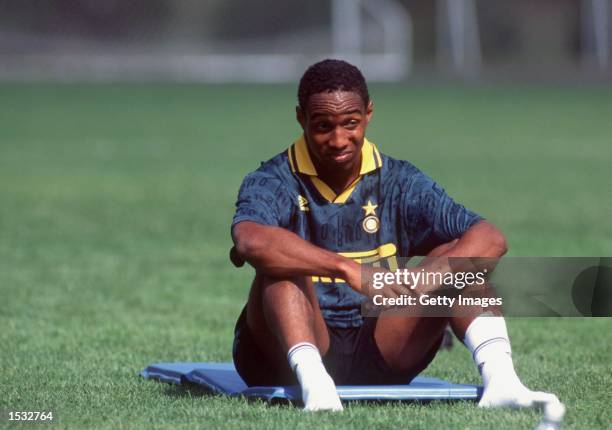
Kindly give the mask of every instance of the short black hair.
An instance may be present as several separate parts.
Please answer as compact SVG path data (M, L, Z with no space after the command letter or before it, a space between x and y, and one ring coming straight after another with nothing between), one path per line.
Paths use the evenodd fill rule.
M330 59L326 59L310 66L303 75L300 81L298 91L298 101L300 108L306 109L309 98L314 94L326 92L340 91L355 92L360 95L366 107L370 100L367 85L364 77L360 70L356 67L343 60Z

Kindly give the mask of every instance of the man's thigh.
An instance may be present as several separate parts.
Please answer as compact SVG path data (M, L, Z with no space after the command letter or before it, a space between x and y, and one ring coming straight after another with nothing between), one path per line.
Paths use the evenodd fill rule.
M382 357L389 366L396 371L404 371L420 367L424 359L428 358L430 351L437 351L448 323L448 318L438 317L412 317L392 315L387 316L383 314L376 319L374 331L374 339Z
M391 320L386 320L393 317L379 317L377 318L364 318L364 322L354 347L350 375L344 383L358 385L387 384L407 384L427 367L436 355L442 341L446 321L437 321L433 318L406 318Z

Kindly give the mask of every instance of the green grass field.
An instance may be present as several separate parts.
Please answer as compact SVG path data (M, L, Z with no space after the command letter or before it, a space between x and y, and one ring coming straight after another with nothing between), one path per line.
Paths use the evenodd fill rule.
M294 87L283 86L87 85L0 85L0 410L55 410L58 428L338 428L404 428L529 429L539 421L534 411L479 410L471 402L416 404L349 404L344 414L303 414L299 409L213 396L140 379L137 372L156 361L230 361L233 323L246 298L252 268L234 269L226 258L231 244L229 230L235 196L242 177L289 144L299 131L294 119ZM376 109L369 136L387 155L409 159L439 181L450 194L499 225L508 236L512 256L596 256L612 254L612 88L372 86ZM566 428L611 428L612 418L612 319L509 319L517 369L527 386L555 392L568 407ZM467 351L458 345L452 351L440 353L426 374L475 384L480 380ZM8 425L4 415L0 427Z

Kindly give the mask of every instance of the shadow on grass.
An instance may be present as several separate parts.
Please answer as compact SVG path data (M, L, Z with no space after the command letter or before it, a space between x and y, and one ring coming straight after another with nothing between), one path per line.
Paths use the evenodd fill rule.
M228 399L236 398L223 394L216 393L199 385L186 382L184 382L180 385L168 385L164 391L164 394L169 397L180 398L205 397L224 397ZM349 403L353 406L376 406L417 404L426 406L442 402L448 405L453 405L465 402L473 402L472 400L458 399L434 400L420 400L416 399L410 400L390 400L380 399L378 400L353 400L343 402ZM303 406L301 402L294 402L281 398L275 398L268 401L264 399L255 397L238 397L251 403L264 404L270 407L282 407L300 408Z
M269 402L262 398L241 396L235 397L224 394L216 393L199 385L187 382L182 382L181 385L168 385L164 391L164 395L175 398L191 398L195 397L199 398L214 397L230 399L239 398L246 401L251 404L261 404L266 405L269 407L291 407L302 407L302 404L298 402L292 402L286 399L279 398L271 399Z
M219 395L206 388L196 384L188 383L181 383L181 385L169 385L165 388L164 393L166 396L179 398L186 397L201 397L210 396L210 397Z

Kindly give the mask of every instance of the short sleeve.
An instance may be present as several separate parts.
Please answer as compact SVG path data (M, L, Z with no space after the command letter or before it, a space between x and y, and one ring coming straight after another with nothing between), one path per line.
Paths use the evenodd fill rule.
M419 172L414 178L405 194L404 209L405 224L410 233L412 245L417 255L424 255L437 246L461 237L469 228L483 218L452 199L438 184L425 174Z
M291 215L292 205L285 187L278 178L262 172L256 171L246 176L243 181L239 191L236 206L236 211L233 219L232 226L243 221L251 221L266 225L285 227Z

